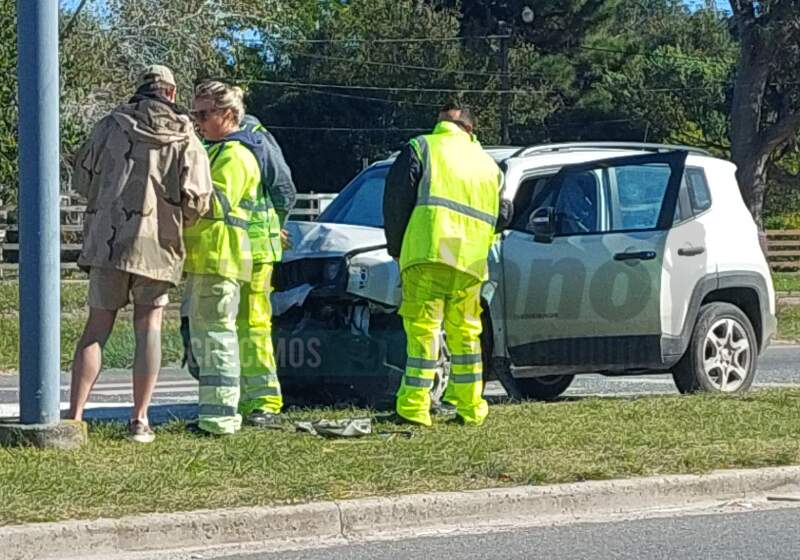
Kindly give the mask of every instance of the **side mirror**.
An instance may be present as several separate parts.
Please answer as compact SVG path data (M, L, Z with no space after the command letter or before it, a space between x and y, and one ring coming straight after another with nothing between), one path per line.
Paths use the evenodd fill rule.
M526 230L534 234L534 240L543 243L552 243L555 232L555 209L552 207L544 207L535 210L530 216Z

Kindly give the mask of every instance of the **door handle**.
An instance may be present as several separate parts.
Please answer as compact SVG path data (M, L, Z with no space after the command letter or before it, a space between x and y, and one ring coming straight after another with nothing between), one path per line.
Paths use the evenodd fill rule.
M677 252L679 256L694 256L699 255L704 253L706 249L703 245L698 247L679 248Z
M656 258L656 251L640 251L638 252L630 252L616 253L613 258L618 261L641 260L652 260Z

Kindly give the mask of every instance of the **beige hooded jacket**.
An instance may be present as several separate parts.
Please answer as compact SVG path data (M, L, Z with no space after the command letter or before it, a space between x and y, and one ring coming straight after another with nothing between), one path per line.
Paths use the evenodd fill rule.
M183 228L193 223L209 209L212 187L209 162L205 150L196 136L190 118L179 113L169 104L153 98L137 96L130 103L121 105L96 125L90 137L77 154L72 188L88 200L83 231L83 246L78 262L82 268L106 267L176 284L180 279L185 252L183 241Z

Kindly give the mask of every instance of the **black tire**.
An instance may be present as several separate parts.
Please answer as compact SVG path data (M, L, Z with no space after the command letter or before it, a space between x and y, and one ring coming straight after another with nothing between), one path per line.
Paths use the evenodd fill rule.
M755 376L758 353L758 343L752 324L744 312L734 305L723 302L712 302L701 307L686 353L673 369L673 378L676 386L681 393L688 394L700 392L733 394L745 392L751 387ZM722 378L730 379L731 373L723 374L723 367L729 367L723 363L707 372L706 360L715 360L717 355L721 361L728 356L723 352L732 352L727 345L721 350L714 344L726 328L733 333L730 344L740 344L745 338L749 349L748 356L733 354L729 361L735 369L736 382L728 384Z
M574 375L555 375L549 376L530 378L515 378L514 381L519 391L525 398L544 401L549 401L554 400L566 391L574 379Z

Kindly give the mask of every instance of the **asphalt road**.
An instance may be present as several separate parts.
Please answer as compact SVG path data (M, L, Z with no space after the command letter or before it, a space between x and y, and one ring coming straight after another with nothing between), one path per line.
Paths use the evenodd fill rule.
M611 378L598 375L579 375L564 395L572 397L598 395L613 396L651 394L673 394L677 392L670 375L659 375ZM153 400L154 406L151 410L151 421L156 422L167 420L176 416L189 418L194 416L197 399L197 383L184 371L177 369L163 369ZM111 370L102 373L91 398L89 418L127 418L128 409L132 404L130 371ZM755 384L756 388L800 386L800 345L771 346L760 358ZM12 417L18 414L18 390L19 378L15 375L0 375L0 417ZM61 381L62 408L66 408L69 395L69 376L63 373ZM502 397L505 393L499 383L493 382L487 386L487 396Z
M687 560L691 559L714 560L746 559L751 560L796 560L800 555L800 535L797 531L800 509L777 509L773 510L633 520L607 523L589 523L519 529L511 531L369 542L274 553L255 553L215 556L199 555L195 558L213 558L220 560L391 560L401 558L480 560L628 560Z

